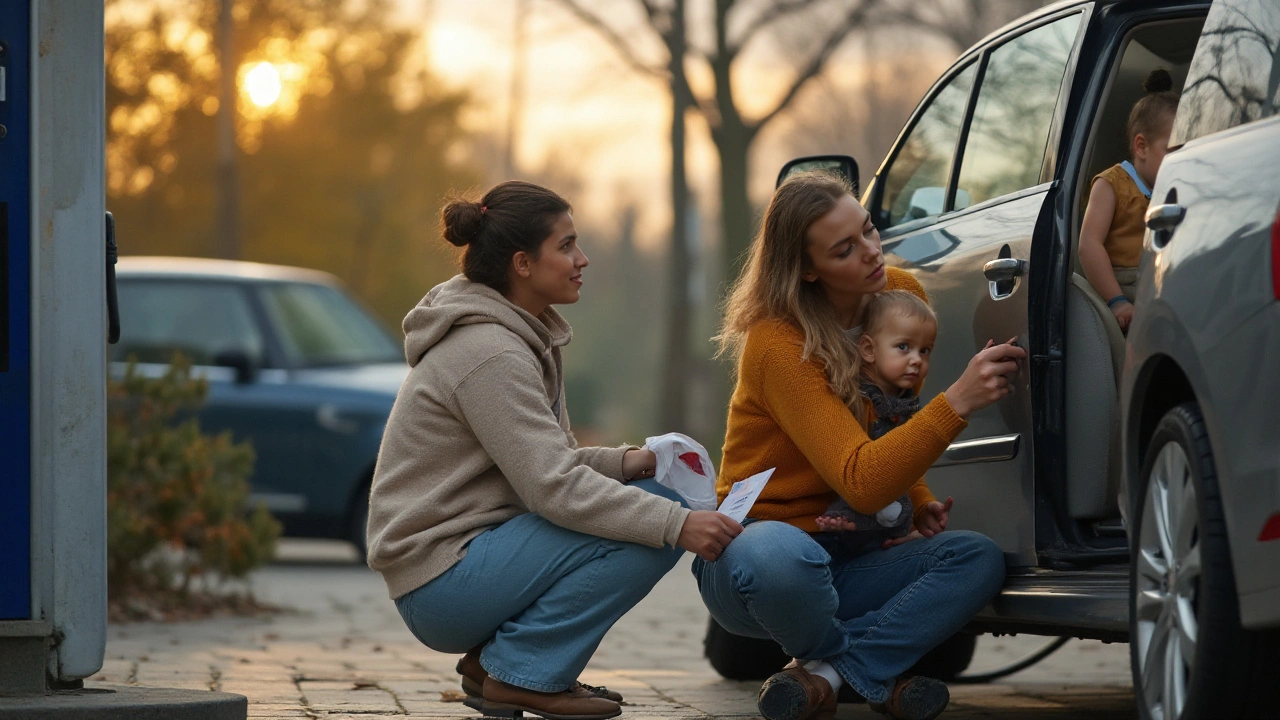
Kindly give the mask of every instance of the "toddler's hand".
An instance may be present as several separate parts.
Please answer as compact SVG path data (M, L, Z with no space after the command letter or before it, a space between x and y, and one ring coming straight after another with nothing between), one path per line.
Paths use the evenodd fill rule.
M949 512L953 505L953 497L948 497L944 503L934 501L927 503L924 507L925 512L921 514L918 523L919 532L925 537L931 537L945 530L949 519Z
M846 518L832 514L824 514L815 519L820 531L827 532L851 532L857 529L856 523Z
M1133 317L1134 306L1127 301L1118 303L1112 310L1123 333L1127 334L1128 329Z
M882 544L882 549L887 549L891 547L918 539L922 537L922 534L918 531L915 530L904 536L896 538L887 538Z

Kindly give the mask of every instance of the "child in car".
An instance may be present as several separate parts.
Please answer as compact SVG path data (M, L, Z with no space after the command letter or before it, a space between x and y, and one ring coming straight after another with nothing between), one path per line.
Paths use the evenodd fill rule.
M932 309L919 297L903 289L874 294L867 307L863 326L849 331L860 334L856 342L862 377L863 414L869 416L868 435L874 440L906 422L921 407L917 390L927 375L930 355L937 335L937 318ZM842 498L837 498L816 521L821 531L813 535L829 552L840 551L852 553L892 544L910 533L913 525L913 504L909 494L905 494L872 515L857 512ZM944 528L951 501L949 497L946 503L930 509L929 517ZM872 414L865 413L866 404L870 406Z
M1157 68L1149 74L1143 84L1146 94L1134 106L1128 119L1127 130L1131 159L1113 166L1094 177L1082 224L1079 251L1082 268L1090 284L1112 311L1122 331L1126 333L1133 314L1134 293L1144 233L1144 217L1158 170L1166 153L1179 96L1172 89L1172 78L1167 70Z

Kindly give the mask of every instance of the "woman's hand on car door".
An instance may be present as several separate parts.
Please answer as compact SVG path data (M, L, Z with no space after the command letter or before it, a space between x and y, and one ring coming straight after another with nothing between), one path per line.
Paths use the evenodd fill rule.
M1015 344L1016 338L998 345L991 340L972 358L963 374L944 393L948 403L959 416L966 419L973 412L994 403L1007 395L1011 390L1010 377L1019 370L1019 361L1026 357L1026 351Z

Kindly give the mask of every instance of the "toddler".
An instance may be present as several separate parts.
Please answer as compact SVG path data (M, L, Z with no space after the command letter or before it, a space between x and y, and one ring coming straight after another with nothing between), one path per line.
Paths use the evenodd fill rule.
M1147 94L1137 102L1130 113L1127 128L1131 160L1113 166L1094 177L1081 229L1079 253L1082 267L1090 284L1112 310L1122 331L1126 333L1133 314L1134 291L1145 229L1144 218L1157 172L1166 153L1179 96L1172 91L1172 79L1167 70L1157 69L1148 74L1143 86Z
M874 413L874 420L868 425L868 435L874 440L907 421L921 406L917 389L926 377L937 330L937 316L924 301L910 292L896 290L875 294L867 307L861 336L857 340L859 358L862 365L862 394ZM886 540L904 537L912 531L913 507L909 495L904 495L871 516L857 512L840 497L818 519L819 529L831 531L815 533L815 538L828 550L857 551L882 546ZM854 530L844 531L845 522L853 522Z

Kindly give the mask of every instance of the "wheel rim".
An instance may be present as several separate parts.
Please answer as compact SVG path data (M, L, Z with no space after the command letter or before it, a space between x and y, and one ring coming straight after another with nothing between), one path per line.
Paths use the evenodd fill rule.
M1162 447L1151 470L1144 502L1137 556L1135 597L1136 647L1143 698L1153 720L1177 720L1186 705L1188 679L1193 668L1198 633L1196 594L1201 574L1200 526L1196 493L1187 456L1179 443L1170 442Z

